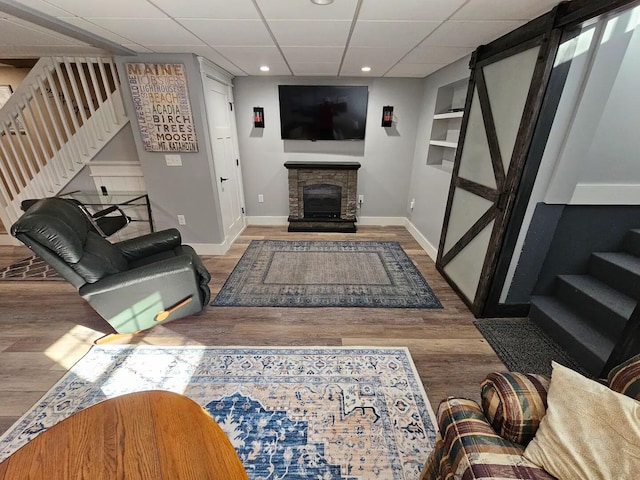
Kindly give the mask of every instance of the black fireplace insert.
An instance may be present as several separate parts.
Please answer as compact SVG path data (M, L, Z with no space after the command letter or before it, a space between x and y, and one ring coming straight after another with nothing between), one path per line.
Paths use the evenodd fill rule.
M303 187L304 219L331 219L340 218L341 214L341 209L342 187L329 184L317 184Z

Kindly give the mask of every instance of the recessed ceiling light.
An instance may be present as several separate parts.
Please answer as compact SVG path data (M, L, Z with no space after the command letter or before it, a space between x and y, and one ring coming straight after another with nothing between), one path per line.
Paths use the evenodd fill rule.
M371 71L371 67L365 66L361 68L361 71L364 72L369 72Z
M264 72L268 72L270 69L270 67L265 65L261 66L260 65L260 70Z
M333 3L334 0L311 0L311 2L317 5L327 5Z

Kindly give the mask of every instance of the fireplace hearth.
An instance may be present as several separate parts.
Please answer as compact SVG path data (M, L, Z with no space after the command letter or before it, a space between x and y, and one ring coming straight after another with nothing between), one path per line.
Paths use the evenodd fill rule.
M357 192L357 171L360 167L360 162L286 162L284 166L288 169L289 185L289 231L318 231L351 232L356 232Z

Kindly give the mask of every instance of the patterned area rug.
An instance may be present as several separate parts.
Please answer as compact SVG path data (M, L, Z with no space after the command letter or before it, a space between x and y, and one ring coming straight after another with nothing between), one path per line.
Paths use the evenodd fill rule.
M443 307L421 274L397 242L347 241L276 241L267 240L251 242L241 259L212 303L215 306L321 307L437 308Z
M74 413L102 400L134 391L161 389L185 394L207 409L227 434L237 451L251 479L276 478L286 480L329 479L416 479L435 443L434 416L407 348L245 348L122 346L95 346L31 410L0 438L0 462L41 432Z
M65 280L60 276L47 264L43 260L36 256L33 256L19 261L11 265L0 270L0 280Z
M509 371L541 374L551 376L551 361L554 361L590 377L569 354L562 349L559 345L533 322L526 318L514 318L510 319L480 319L473 322L505 365Z

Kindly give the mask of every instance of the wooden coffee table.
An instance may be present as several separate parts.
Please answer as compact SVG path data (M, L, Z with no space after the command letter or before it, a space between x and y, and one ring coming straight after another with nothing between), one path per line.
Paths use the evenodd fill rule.
M222 430L206 411L192 400L182 395L164 391L149 391L130 394L104 401L77 413L50 428L21 448L0 464L0 479L93 479L143 479L147 480L170 479L217 479L224 480L247 479L247 475L232 445Z

